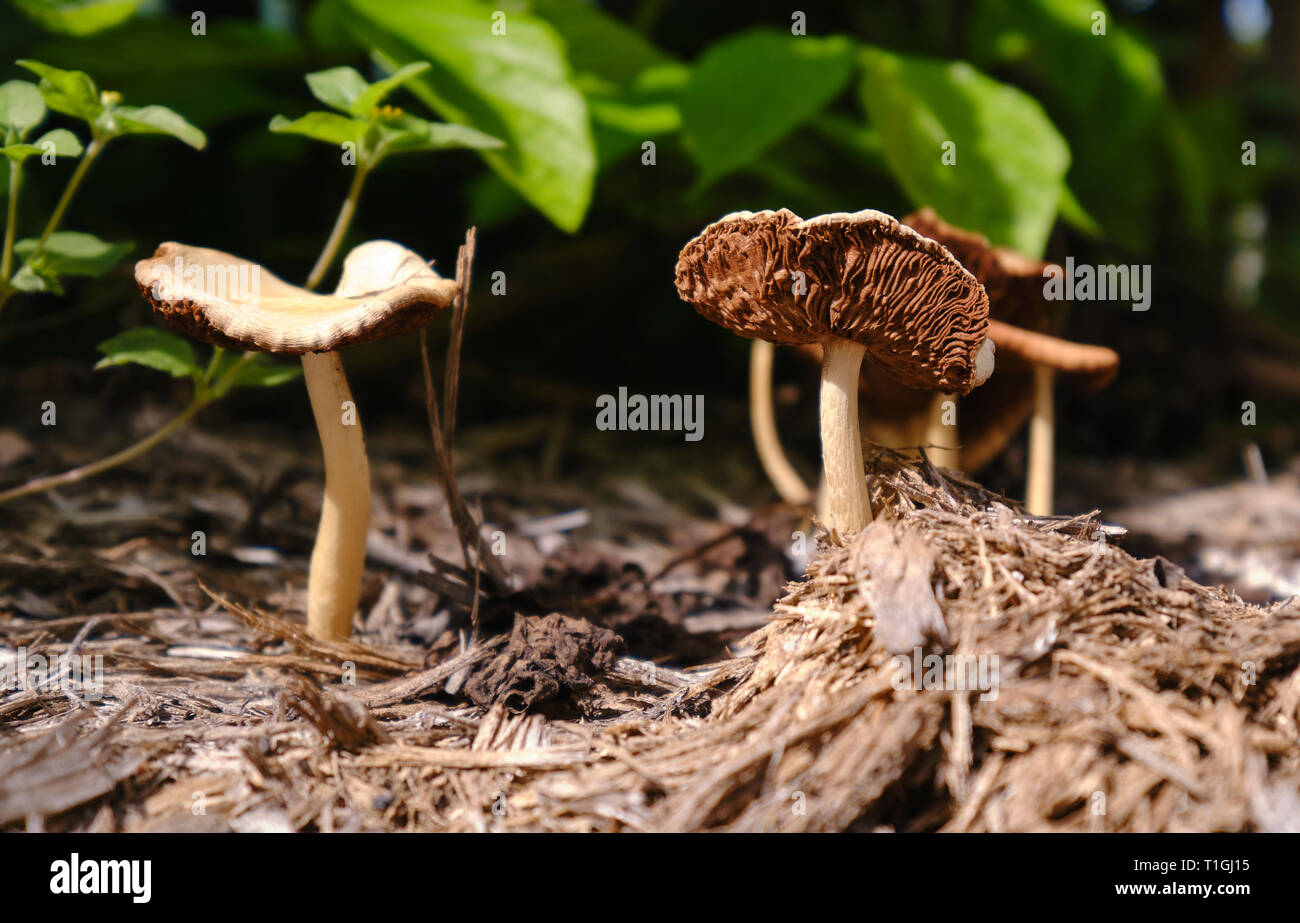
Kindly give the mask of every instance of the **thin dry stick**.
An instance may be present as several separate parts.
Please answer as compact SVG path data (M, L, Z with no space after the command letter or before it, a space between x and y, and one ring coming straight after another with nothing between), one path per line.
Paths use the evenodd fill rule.
M470 283L476 248L476 228L472 227L467 231L465 244L458 251L456 278L460 285L460 293L454 303L445 367L443 422L445 439L450 452L453 446L457 412L461 349L463 340L464 324L468 306Z
M460 495L456 482L453 462L438 410L436 390L433 382L428 352L427 331L421 328L420 337L422 370L425 384L426 410L434 444L435 463L444 485L450 515L457 532L466 571L471 569L469 548L479 546L480 528ZM478 556L480 566L486 570L498 589L506 589L509 584L504 570L494 556ZM463 287L468 284L468 279L458 279Z

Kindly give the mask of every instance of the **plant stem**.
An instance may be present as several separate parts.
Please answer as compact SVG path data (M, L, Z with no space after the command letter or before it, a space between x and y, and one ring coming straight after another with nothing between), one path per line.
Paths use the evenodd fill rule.
M364 181L368 173L368 168L358 165L347 196L341 207L330 235L315 265L308 276L305 287L313 291L320 284L333 261L353 220Z
M17 161L11 161L9 165L10 175L7 214L3 248L3 253L0 257L0 308L8 297L10 292L10 279L12 271L13 255L16 234L17 206L21 181L21 164Z
M135 459L166 439L182 427L200 410L212 401L210 396L197 394L183 411L162 427L134 444L112 455L95 462L55 475L34 479L22 485L0 493L0 504L25 496L49 490L64 485L78 482Z
M74 195L92 163L102 151L107 142L98 138L92 138L49 219L38 241L33 257L41 253L48 239L59 227Z

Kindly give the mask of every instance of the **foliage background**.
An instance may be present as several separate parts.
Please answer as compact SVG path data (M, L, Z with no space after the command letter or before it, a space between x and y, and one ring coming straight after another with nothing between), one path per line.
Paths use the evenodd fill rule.
M1151 264L1155 286L1151 310L1139 314L1123 304L1076 303L1062 319L1072 338L1115 346L1125 361L1119 380L1099 396L1061 389L1062 453L1109 465L1117 458L1190 459L1229 472L1244 441L1257 439L1274 465L1295 453L1300 347L1300 214L1295 207L1300 27L1299 5L1177 0L912 0L843 4L802 3L808 35L792 37L790 4L606 0L338 0L205 3L206 35L191 34L191 5L127 0L12 0L0 5L0 62L28 58L86 71L129 103L159 103L179 111L208 134L206 150L146 138L109 152L95 165L64 226L134 245L129 257L103 278L67 280L67 295L13 298L0 324L9 423L36 419L40 385L52 375L88 402L114 409L174 401L172 381L140 369L91 372L97 343L150 317L130 278L130 264L167 239L231 250L298 282L307 275L348 187L349 171L327 147L266 130L271 117L314 109L303 74L346 63L377 80L376 50L390 62L430 61L432 70L389 100L423 117L467 124L507 141L502 152L454 151L394 159L372 176L349 243L386 236L448 266L468 224L480 227L477 285L467 333L463 425L547 413L589 426L596 395L617 390L706 394L708 439L749 440L744 412L746 344L702 320L674 296L676 251L705 224L731 210L788 207L805 216L871 207L902 215L921 204L1024 251L1081 262ZM352 350L346 361L369 425L421 415L413 339ZM281 388L205 412L208 427L233 419L310 424L302 388ZM778 375L799 387L782 410L782 430L809 458L815 455L815 372L784 359ZM34 172L25 184L21 210L28 228L48 214L66 178ZM1269 28L1253 40L1229 27L1263 7ZM940 166L938 144L957 140L958 166ZM1241 403L1259 404L1259 426L1242 430ZM490 35L494 10L506 12L507 38ZM491 273L505 272L507 294L489 294ZM1256 142L1257 164L1242 165L1242 142ZM1095 10L1107 12L1106 36L1092 34ZM643 142L655 142L655 165L642 164ZM1015 458L999 476L1014 488ZM0 78L29 76L5 63Z

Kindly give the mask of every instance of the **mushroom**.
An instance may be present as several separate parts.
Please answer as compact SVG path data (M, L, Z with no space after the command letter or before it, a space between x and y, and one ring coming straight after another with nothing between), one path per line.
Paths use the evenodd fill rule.
M1051 264L1030 258L1008 248L993 246L985 236L947 224L933 210L926 208L906 217L903 222L925 236L939 241L980 280L988 294L991 316L989 335L1004 358L997 381L962 411L977 422L971 431L980 435L960 455L965 470L974 471L995 455L1031 413L1026 498L1026 510L1033 515L1051 515L1053 506L1053 470L1054 436L1053 384L1056 371L1081 376L1091 390L1104 387L1118 371L1119 355L1106 347L1075 343L1047 335L1051 319L1044 291L1044 273Z
M676 268L677 293L706 318L742 336L788 345L820 343L823 349L820 408L823 463L829 497L829 526L843 535L864 528L873 518L864 472L857 406L859 373L865 354L902 383L921 389L967 393L992 374L993 348L986 336L988 304L981 286L941 245L904 226L891 216L873 210L825 215L806 221L784 210L733 213L708 226L682 249Z
M1032 415L1030 419L1029 450L1025 508L1032 516L1051 516L1053 511L1054 410L1053 383L1057 373L1064 373L1080 378L1089 390L1101 389L1113 379L1118 369L1119 357L1115 351L1103 346L1076 343L990 319L989 337L996 343L1008 372L1008 382L1023 382L1031 376L1032 384L1021 388L1032 395ZM984 442L1001 438L1002 445L1014 433L1019 424L1005 430L1006 420L999 431L985 424L986 432L980 442L971 446L973 452L981 449Z
M776 348L770 341L755 338L751 343L749 378L750 393L749 397L751 429L760 463L783 501L793 506L804 506L811 502L813 495L783 451L776 425L772 396L772 372Z
M157 313L180 331L217 346L300 356L324 457L325 486L320 523L310 562L307 631L320 640L347 640L359 600L370 511L370 480L363 433L337 349L407 333L427 323L437 311L450 305L459 292L457 282L439 276L416 253L391 241L371 241L350 251L334 295L319 295L285 282L258 265L220 251L167 242L135 267L136 282Z

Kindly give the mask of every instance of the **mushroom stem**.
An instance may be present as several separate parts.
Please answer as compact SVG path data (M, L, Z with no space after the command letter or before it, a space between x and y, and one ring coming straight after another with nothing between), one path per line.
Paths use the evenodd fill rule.
M859 374L866 347L838 337L826 339L821 375L820 418L823 464L829 496L830 527L842 535L865 528L873 519L865 478L858 413Z
M950 394L936 393L932 399L926 423L922 444L931 463L938 467L947 468L955 470L959 469L959 451L956 445L956 426L944 424L944 403L949 400L955 400L955 396Z
M750 421L755 445L762 467L779 494L786 503L799 506L807 505L812 499L811 491L791 464L783 451L776 425L772 397L772 373L775 349L773 344L765 340L754 339L751 346L749 376Z
M323 640L345 641L350 636L353 616L359 603L370 514L370 477L363 433L338 352L318 354L308 353L301 356L304 376L321 442L325 467L325 485L320 523L310 563L308 594L308 631L312 637Z
M1039 364L1034 366L1034 408L1030 423L1028 468L1026 498L1026 509L1032 516L1051 516L1053 511L1053 490L1054 420L1053 387L1054 370L1050 367Z

